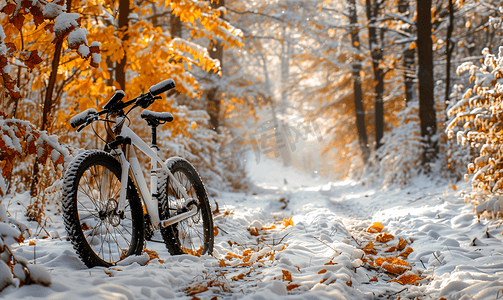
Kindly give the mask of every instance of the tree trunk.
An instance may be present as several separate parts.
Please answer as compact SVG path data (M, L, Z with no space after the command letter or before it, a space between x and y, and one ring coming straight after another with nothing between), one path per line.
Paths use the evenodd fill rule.
M210 117L210 124L213 130L217 131L220 123L221 99L219 89L217 84L218 80L217 75L213 74L216 79L214 83L212 88L207 92L207 111ZM210 57L214 59L219 59L222 70L223 70L223 48L221 44L216 40L210 42L209 51ZM215 0L213 4L216 9L225 5L225 0Z
M378 40L376 25L376 16L379 14L380 6L379 0L366 0L366 12L369 23L368 34L369 32L369 48L371 53L374 76L375 96L375 143L376 141L375 149L377 150L381 145L380 141L383 136L384 128L384 112L383 103L384 81L384 73L381 67L381 63L383 59L382 47L379 44L383 42ZM381 36L383 33L381 30Z
M451 59L452 55L453 45L451 47L451 39L454 27L454 17L453 4L452 0L448 0L449 18L449 25L447 29L446 46L446 77L445 82L446 80L445 93L445 104L448 105L450 92L450 79L451 63Z
M60 38L56 43L54 53L54 55L51 66L51 72L45 96L42 114L42 122L40 128L41 131L47 130L49 126L49 117L53 103L53 95L56 82L58 69L60 61L62 46L63 42ZM36 187L38 183L39 163L38 156L35 160L33 171L32 180L30 188L30 193L31 197L35 197L37 193ZM67 4L66 11L69 12L71 11L71 0L67 0Z
M409 44L405 44L403 48L403 58L404 76L406 103L408 105L415 100L415 93L414 84L415 70L414 66L415 62L415 48L409 49L411 48ZM401 14L408 18L410 10L409 9L409 0L400 0L398 5L398 9ZM405 26L404 31L409 33L412 31L410 26Z
M182 23L179 17L173 14L170 16L170 20L171 30L170 32L172 37L181 37L182 33Z
M368 141L365 124L365 113L363 105L363 100L361 83L360 72L362 68L359 56L360 52L360 45L358 33L358 27L356 5L356 0L348 0L349 8L349 13L351 36L352 43L355 51L354 51L352 67L352 75L354 83L354 98L356 122L359 143L362 154L362 158L365 164L367 163L369 156Z
M418 57L418 62L419 66L418 71L419 93L419 115L421 123L421 135L426 143L426 147L423 159L423 164L431 162L436 154L436 143L432 138L436 133L436 113L434 99L433 54L432 47L431 30L432 26L431 21L431 10L432 0L422 0L417 2L417 35Z
M116 69L115 71L116 75L116 79L121 89L125 91L126 89L126 68L127 60L126 43L128 39L128 35L124 34L122 38L122 43L124 54L123 58L116 64ZM129 19L129 0L119 0L119 8L118 25L119 29L122 33L126 33L128 29Z

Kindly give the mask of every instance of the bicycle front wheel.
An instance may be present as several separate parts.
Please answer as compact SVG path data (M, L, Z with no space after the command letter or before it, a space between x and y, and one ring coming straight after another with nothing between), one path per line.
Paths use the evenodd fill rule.
M126 208L124 213L118 213L118 208L121 183L121 165L112 155L106 152L97 150L93 150L85 152L76 158L70 165L64 176L63 201L63 213L66 230L75 250L87 267L102 266L109 267L128 256L134 254L139 255L143 249L144 234L143 219L143 212L140 200L131 179L128 181Z
M167 248L172 255L187 254L199 256L213 253L214 236L213 221L211 209L205 188L199 175L195 169L187 160L177 157L169 159L166 163L168 168L175 178L185 190L190 199L185 199L181 194L176 192L178 190L173 182L164 171L160 179L159 191L160 215L161 219L166 219L184 211L188 202L195 200L197 204L198 210L197 214L184 220L160 230Z

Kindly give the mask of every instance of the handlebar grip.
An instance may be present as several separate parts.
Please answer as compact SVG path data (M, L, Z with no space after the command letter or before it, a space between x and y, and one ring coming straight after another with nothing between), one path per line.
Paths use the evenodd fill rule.
M125 92L121 90L117 90L107 103L103 106L103 109L107 110L111 108L121 100L125 96Z
M154 96L155 96L165 92L175 87L175 83L173 79L168 79L161 82L150 87L149 91L153 97Z
M94 108L90 108L78 114L71 118L70 123L70 125L74 128L75 128L85 123L86 122L88 117L93 114L97 114L97 112Z

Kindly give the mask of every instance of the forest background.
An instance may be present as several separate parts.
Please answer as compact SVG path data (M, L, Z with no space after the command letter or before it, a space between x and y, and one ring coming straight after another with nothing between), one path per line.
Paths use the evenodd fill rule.
M159 1L99 0L85 1L1 0L0 5L0 69L2 88L0 95L0 197L12 193L30 191L32 199L26 215L41 222L48 201L58 201L63 169L83 149L103 147L103 142L94 132L104 136L104 128L90 128L78 133L69 126L69 118L85 109L102 107L117 89L124 89L129 100L162 80L174 78L177 88L152 105L151 110L172 112L177 120L164 126L159 135L161 155L186 157L196 166L209 190L246 189L247 183L243 161L249 157L259 162L262 155L279 158L287 166L292 165L321 176L337 179L367 175L386 184L406 184L422 173L439 175L454 180L471 180L472 192L466 195L466 201L473 201L478 213L499 214L502 173L501 148L503 126L500 120L502 110L503 51L501 46L501 1L477 0L434 0L260 1L216 1L206 2L189 0ZM130 115L131 126L148 140L150 133L137 112Z

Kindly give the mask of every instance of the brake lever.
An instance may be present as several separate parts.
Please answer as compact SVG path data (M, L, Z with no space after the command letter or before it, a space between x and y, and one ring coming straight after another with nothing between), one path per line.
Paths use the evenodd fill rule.
M79 132L96 120L98 119L98 115L97 114L95 115L89 116L88 119L85 124L81 125L77 130L77 132Z

